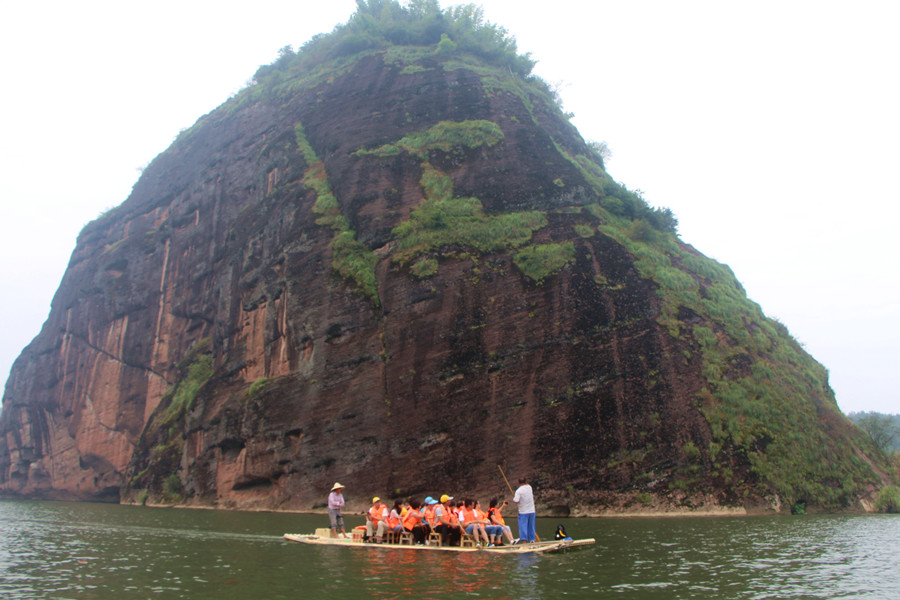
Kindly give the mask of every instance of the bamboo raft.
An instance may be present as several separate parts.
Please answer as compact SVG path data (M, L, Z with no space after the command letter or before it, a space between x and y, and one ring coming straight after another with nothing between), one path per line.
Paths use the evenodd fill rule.
M285 540L307 544L318 545L387 550L404 550L450 552L481 552L495 554L515 554L555 552L594 544L596 540L592 538L580 539L569 539L489 547L471 545L451 546L443 546L433 542L426 545L415 545L410 542L405 544L402 538L399 543L364 543L360 534L345 538L339 537L331 537L329 529L317 529L315 534L307 534L287 533L283 536Z

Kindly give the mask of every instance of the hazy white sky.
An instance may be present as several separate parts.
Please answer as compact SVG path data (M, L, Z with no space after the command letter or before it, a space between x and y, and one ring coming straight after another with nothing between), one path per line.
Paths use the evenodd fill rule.
M641 189L650 204L669 207L678 215L682 240L729 266L768 315L780 319L828 370L842 410L900 411L900 241L900 194L896 177L900 160L900 1L811 1L482 0L486 19L504 26L539 63L535 72L560 89L565 106L585 139L607 142L613 153L607 170L631 189ZM6 2L0 10L0 65L4 79L0 103L0 380L4 382L14 359L41 329L81 227L105 210L125 200L142 167L168 147L178 133L244 86L259 65L272 62L283 45L295 46L346 21L355 9L355 0L155 1Z

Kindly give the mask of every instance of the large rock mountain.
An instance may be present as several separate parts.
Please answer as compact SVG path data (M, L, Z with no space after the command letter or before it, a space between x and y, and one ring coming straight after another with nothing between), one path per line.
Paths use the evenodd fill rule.
M242 508L305 509L320 506L335 479L348 486L349 497L503 492L498 464L512 477L527 472L538 489L541 510L578 514L603 510L816 505L828 508L852 507L884 481L876 454L836 407L825 370L750 300L728 268L704 257L676 236L671 212L651 208L607 175L600 155L582 139L502 30L482 22L474 9L443 11L427 2L391 13L368 11L365 1L349 23L257 72L256 83L201 119L148 167L125 203L84 227L41 332L16 361L5 391L0 429L0 489L5 496L173 503Z

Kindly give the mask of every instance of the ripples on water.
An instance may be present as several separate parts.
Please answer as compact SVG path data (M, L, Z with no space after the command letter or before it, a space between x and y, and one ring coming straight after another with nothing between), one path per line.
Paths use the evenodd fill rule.
M31 502L0 502L0 598L18 599L231 598L321 598L381 600L412 597L419 599L490 598L494 599L607 598L704 598L727 599L801 598L900 598L900 515L741 518L591 519L562 521L571 535L597 538L598 545L562 554L505 556L315 547L282 541L284 531L311 531L326 524L323 516L139 508L110 505ZM540 519L537 531L549 537L559 520Z
M612 583L611 589L626 591L645 590L644 597L715 598L900 598L900 579L895 569L900 565L900 517L884 515L850 517L838 516L776 517L630 521L616 523L606 541L623 552L614 560L621 570L618 583ZM665 593L652 594L647 590L658 590Z

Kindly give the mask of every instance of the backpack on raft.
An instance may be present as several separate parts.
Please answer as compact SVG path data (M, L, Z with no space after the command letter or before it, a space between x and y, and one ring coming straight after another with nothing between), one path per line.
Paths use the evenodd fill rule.
M556 529L555 538L557 540L573 540L568 535L563 525L559 524Z

